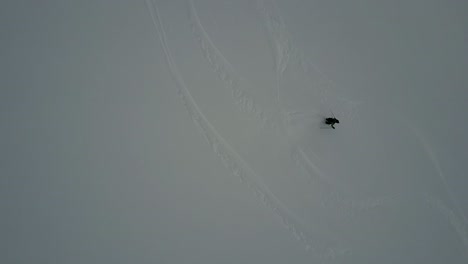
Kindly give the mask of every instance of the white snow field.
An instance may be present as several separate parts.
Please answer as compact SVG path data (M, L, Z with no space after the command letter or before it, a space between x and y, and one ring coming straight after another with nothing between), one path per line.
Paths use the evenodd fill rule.
M273 0L256 0L255 11L253 3L226 3L221 8L218 3L206 1L199 4L202 13L211 18L211 25L205 28L193 0L188 1L188 17L186 24L179 22L184 19L177 11L160 11L156 4L146 0L169 69L176 85L174 88L192 121L213 152L229 171L249 188L262 203L276 215L281 223L310 253L312 259L319 262L377 261L390 263L398 259L430 259L431 238L432 226L425 222L437 213L451 225L460 245L459 253L463 255L468 248L465 216L452 192L432 148L415 125L410 122L396 109L384 111L375 105L346 98L336 91L334 82L319 70L295 44L280 13ZM345 120L334 132L323 123L323 119L334 114ZM417 245L427 244L426 250Z
M0 185L2 216L0 263L407 263L468 263L468 181L465 170L468 126L461 121L466 110L468 76L464 73L468 62L466 4L416 0L381 3L371 1L235 0L149 0L84 3L9 3L1 13L6 22L3 47L7 51L1 95L3 136ZM341 121L332 129L322 121L333 115Z

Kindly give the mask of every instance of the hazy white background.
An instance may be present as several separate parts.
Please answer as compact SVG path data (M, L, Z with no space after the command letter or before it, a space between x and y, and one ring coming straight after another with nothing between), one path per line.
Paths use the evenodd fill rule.
M1 263L417 263L466 263L468 259L468 205L466 169L468 127L465 122L468 77L467 4L463 1L361 1L179 0L175 1L4 1L0 13L1 21L0 145ZM336 130L328 129L319 121L331 111L341 120Z

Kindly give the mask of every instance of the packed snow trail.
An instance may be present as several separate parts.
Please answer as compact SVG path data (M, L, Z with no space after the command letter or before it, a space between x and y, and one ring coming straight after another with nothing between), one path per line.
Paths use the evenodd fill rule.
M152 1L146 0L146 3L157 31L169 69L177 85L177 92L184 104L192 120L208 142L213 151L221 160L228 169L251 189L258 198L280 218L283 224L296 238L304 243L307 249L322 261L336 258L339 255L347 253L348 250L339 246L339 241L334 240L317 233L312 233L306 229L300 218L287 209L275 196L243 159L239 156L210 123L200 110L190 93L179 71L176 66L167 43L165 31L156 6Z

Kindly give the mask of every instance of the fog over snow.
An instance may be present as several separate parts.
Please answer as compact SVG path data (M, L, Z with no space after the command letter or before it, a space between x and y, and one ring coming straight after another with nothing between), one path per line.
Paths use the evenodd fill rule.
M0 12L4 20L2 33L1 144L1 263L415 263L468 263L468 180L464 166L468 155L468 127L463 119L467 111L468 59L467 30L468 4L455 1L403 1L207 0L149 0L141 1L54 2L8 1ZM324 118L335 116L341 121L333 129L324 123Z

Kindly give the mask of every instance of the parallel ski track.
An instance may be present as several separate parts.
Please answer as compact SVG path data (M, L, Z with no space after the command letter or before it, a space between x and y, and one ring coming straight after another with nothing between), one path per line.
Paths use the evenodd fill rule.
M236 103L242 111L252 114L264 128L276 128L287 125L288 118L295 114L304 114L296 111L286 111L282 106L281 102L280 81L292 57L298 56L301 61L301 66L305 73L311 70L318 72L329 86L334 86L333 81L325 76L315 65L305 62L299 51L295 48L288 34L283 20L277 11L274 1L268 0L257 0L257 6L264 19L266 29L270 38L270 44L274 53L276 84L276 100L279 110L279 118L268 116L243 87L248 81L239 76L229 62L216 47L205 30L200 21L192 0L189 0L190 6L190 20L192 24L192 31L200 45L205 58L218 76L232 92ZM300 146L291 144L292 150L291 158L304 169L314 181L325 187L329 194L322 203L332 206L340 207L344 210L350 210L347 215L352 215L382 206L395 205L401 202L400 194L396 193L392 196L356 200L342 195L336 188L337 183L330 180L303 150ZM422 135L413 127L409 126L411 131L418 140L431 161L441 180L445 189L458 212L456 213L439 199L426 195L422 195L418 198L421 202L428 203L448 220L460 238L464 246L468 250L467 220L456 199L449 187L447 180L434 153ZM318 86L322 104L333 105L327 98L331 96L327 88ZM338 98L353 108L360 103L350 101L344 98ZM353 113L347 113L350 121L354 118Z
M307 231L300 218L287 209L273 194L249 166L247 162L241 158L219 134L199 109L186 86L175 64L167 44L166 35L157 8L150 0L145 0L162 44L168 66L177 84L179 94L191 118L210 145L212 149L230 171L248 186L263 203L277 214L287 229L310 250L323 260L333 259L340 255L348 254L351 249L332 247L338 243L322 236L316 238ZM232 92L233 97L240 110L254 116L264 128L273 129L278 128L287 124L288 115L299 113L294 111L288 112L281 107L280 80L292 57L296 51L287 35L285 26L281 16L275 13L276 9L273 1L265 0L257 0L258 7L265 20L265 24L271 40L275 55L276 95L276 101L280 110L279 119L271 113L267 113L262 109L242 86L246 81L239 76L229 62L216 47L207 34L199 19L192 0L189 0L190 8L190 20L192 24L192 30L201 46L204 56L219 77ZM349 215L385 205L400 203L398 195L372 199L356 200L345 198L336 190L335 183L330 180L300 147L294 144L291 157L296 163L303 167L312 178L325 186L330 191L328 199L324 203L350 210ZM456 199L449 187L446 177L442 170L435 153L422 135L415 127L408 125L411 131L418 140L434 166L457 212L456 213L441 200L428 194L421 195L420 200L444 216L456 232L465 248L465 256L468 256L467 220ZM320 87L322 96L321 101L330 104L327 100L327 90ZM315 65L308 65L302 60L304 72L310 67L319 72ZM327 246L323 247L324 241L328 241ZM347 101L350 105L354 103Z

